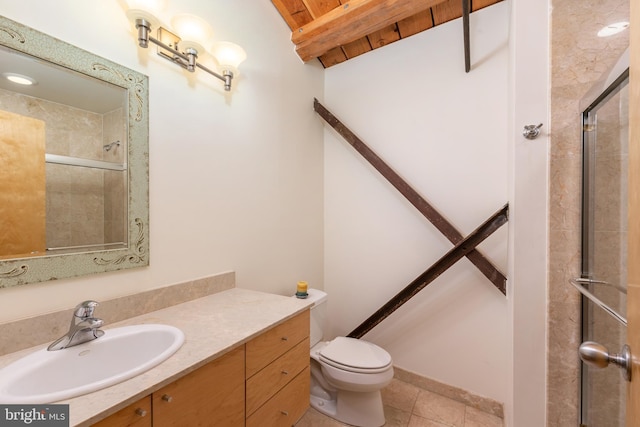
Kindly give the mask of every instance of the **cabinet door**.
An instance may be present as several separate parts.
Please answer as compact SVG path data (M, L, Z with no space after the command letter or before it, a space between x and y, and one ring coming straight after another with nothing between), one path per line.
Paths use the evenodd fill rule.
M244 347L240 347L153 393L153 427L175 426L180 427L188 426L193 427L201 426L232 427L243 426L245 416Z
M151 408L151 396L147 396L110 416L94 424L93 427L151 427L152 423Z

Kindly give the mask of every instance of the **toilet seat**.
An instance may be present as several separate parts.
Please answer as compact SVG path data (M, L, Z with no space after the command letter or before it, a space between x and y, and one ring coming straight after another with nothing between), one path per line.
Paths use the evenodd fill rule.
M326 364L342 370L357 373L378 373L383 372L389 369L392 363L391 356L382 348L372 343L362 340L346 337L337 337L320 350L319 355L319 361Z

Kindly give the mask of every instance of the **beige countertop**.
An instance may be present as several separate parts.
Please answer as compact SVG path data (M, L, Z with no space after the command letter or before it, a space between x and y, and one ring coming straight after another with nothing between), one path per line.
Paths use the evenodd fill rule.
M70 426L88 426L183 376L214 359L245 343L257 335L303 311L312 304L306 300L235 288L225 291L118 322L103 328L106 332L110 328L129 325L157 323L171 325L181 329L185 335L185 341L182 347L171 357L159 365L129 380L95 392L57 403L70 404ZM47 346L49 342L41 345L0 357L0 369L20 358ZM110 319L103 319L107 324Z

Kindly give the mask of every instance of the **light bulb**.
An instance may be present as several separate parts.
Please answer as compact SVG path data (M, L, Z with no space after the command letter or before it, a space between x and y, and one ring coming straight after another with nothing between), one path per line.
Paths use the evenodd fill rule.
M210 25L205 21L197 16L189 14L184 13L176 15L172 18L171 23L173 29L182 40L180 44L181 49L193 48L202 53L204 53L204 45L206 45L213 35L213 31Z
M165 6L165 0L127 0L127 5L129 9L126 12L127 17L135 24L136 19L143 19L150 22L154 28L160 25L158 17Z
M222 41L214 44L211 49L211 53L216 59L221 69L228 69L236 72L239 66L247 57L246 52L238 45L230 42Z

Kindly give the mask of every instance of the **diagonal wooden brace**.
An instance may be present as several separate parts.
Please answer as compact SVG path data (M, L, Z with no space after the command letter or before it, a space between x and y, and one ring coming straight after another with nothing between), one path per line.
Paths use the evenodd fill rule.
M314 110L330 125L404 196L412 204L454 245L460 243L464 239L463 235L405 181L361 140L315 98L314 100ZM506 277L486 258L478 250L474 249L464 255L506 296Z
M360 338L432 282L450 267L471 251L495 231L508 221L508 205L506 205L486 221L466 238L460 242L427 270L407 286L360 325L349 334L348 337L356 338Z

